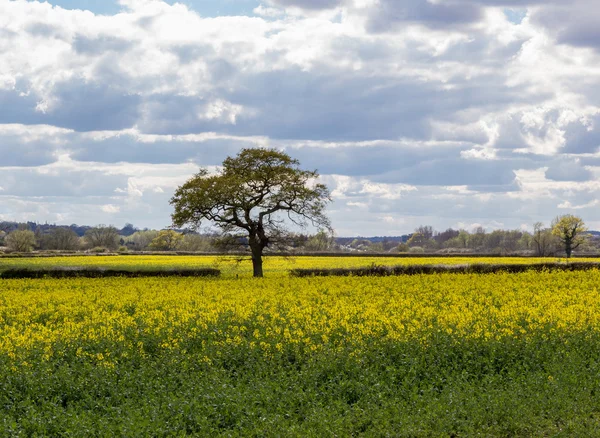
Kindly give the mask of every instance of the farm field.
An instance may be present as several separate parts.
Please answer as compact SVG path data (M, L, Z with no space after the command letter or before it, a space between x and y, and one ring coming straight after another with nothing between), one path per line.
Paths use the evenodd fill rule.
M252 272L251 263L247 256L241 263L238 257L230 256L194 256L149 255L102 256L87 256L12 258L0 258L0 271L13 268L26 268L79 267L96 267L131 270L158 269L189 269L211 267L220 269L224 276L231 276L250 277ZM370 256L358 257L335 257L301 256L294 257L268 256L264 259L265 275L286 275L290 269L303 268L353 268L366 267L373 264L388 266L411 264L444 264L449 265L479 263L505 263L528 264L566 260L557 258L491 257L379 257ZM588 258L582 259L572 258L571 261L600 261L600 258L594 259Z
M0 436L476 436L600 436L600 271L505 274L442 274L376 278L361 277L290 278L285 274L289 260L276 260L266 264L266 279L252 279L228 275L215 279L179 278L2 280L0 292ZM89 257L86 261L140 262L140 257ZM192 262L198 258L174 257L170 263ZM394 265L415 259L377 259ZM344 263L365 265L365 260L343 259ZM298 258L301 263L329 262ZM444 259L451 264L460 259Z

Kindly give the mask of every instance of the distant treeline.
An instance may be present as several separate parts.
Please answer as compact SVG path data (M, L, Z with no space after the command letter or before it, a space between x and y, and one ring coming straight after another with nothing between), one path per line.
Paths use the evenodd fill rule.
M60 225L44 223L43 224L34 222L12 222L4 221L0 223L0 232L9 233L16 230L25 228L32 231L38 231L42 233L49 233L53 230L58 228L61 229L67 229L72 231L79 237L83 237L88 230L95 227L91 226L74 224L68 225ZM140 230L132 224L128 223L122 228L117 230L119 235L124 236L129 236Z
M430 226L419 226L413 233L401 236L355 237L335 237L323 231L312 235L295 233L286 234L275 246L266 249L272 253L293 254L309 253L330 254L433 254L555 256L564 256L564 246L551 230L538 223L532 232L520 230L496 230L489 232L481 228L470 231L449 228L443 231L436 231ZM233 253L244 251L245 239L234 239L215 234L200 234L191 230L176 230L172 229L158 230L140 229L131 224L126 224L123 228L101 225L95 227L75 224L67 226L35 223L0 222L0 249L7 253L28 253L32 251L86 251L91 253L116 252L124 253L146 251L156 252ZM600 231L588 231L584 240L576 249L576 254L600 254Z

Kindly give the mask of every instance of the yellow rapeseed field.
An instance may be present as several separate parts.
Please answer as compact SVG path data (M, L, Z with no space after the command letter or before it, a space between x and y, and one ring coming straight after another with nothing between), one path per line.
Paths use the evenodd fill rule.
M200 355L208 364L230 349L254 351L270 359L286 353L307 354L325 350L344 351L353 356L360 356L364 345L392 341L416 341L423 343L440 332L462 338L500 339L506 337L527 338L531 333L600 330L600 271L568 272L472 275L443 274L377 278L291 278L280 276L265 279L123 278L55 280L5 280L0 283L0 357L9 358L14 367L25 367L34 360L53 361L76 357L106 367L112 367L134 355L189 354Z

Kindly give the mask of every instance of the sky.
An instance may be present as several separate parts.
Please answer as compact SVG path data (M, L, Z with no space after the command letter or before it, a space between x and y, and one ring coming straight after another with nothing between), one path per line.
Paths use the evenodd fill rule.
M333 196L328 212L338 236L401 235L421 225L445 228L530 229L538 220L548 225L556 215L577 214L593 229L600 229L600 26L600 12L595 0L191 0L181 2L153 0L56 0L50 1L0 0L0 220L34 221L61 224L134 224L139 227L160 228L170 226L170 199L175 189L203 167L216 172L224 159L247 147L278 147L300 161L303 168L317 169Z

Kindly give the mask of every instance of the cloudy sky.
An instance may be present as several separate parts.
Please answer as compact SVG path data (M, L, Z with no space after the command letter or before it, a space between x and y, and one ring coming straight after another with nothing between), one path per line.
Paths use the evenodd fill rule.
M203 166L213 168L243 147L266 146L284 149L308 168L317 169L335 197L329 213L338 235L392 235L408 233L421 223L440 229L451 227L523 228L568 212L579 215L593 228L600 229L600 31L598 0L185 0L180 2L153 0L54 0L50 1L0 0L0 220L29 220L62 224L123 224L128 221L140 227L164 227L170 224L169 200L175 188Z

